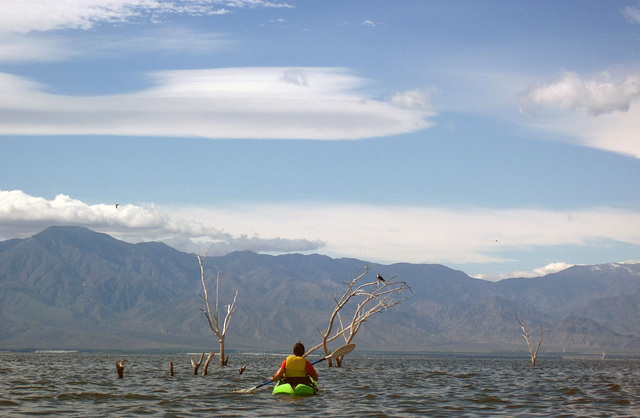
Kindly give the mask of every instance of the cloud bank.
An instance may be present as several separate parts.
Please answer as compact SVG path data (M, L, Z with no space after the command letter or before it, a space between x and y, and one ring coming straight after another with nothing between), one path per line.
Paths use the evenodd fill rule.
M563 245L578 246L595 246L612 241L639 245L640 241L640 230L629 225L640 225L640 213L609 208L595 208L572 211L560 211L525 209L451 208L441 207L391 206L384 207L353 204L326 204L310 203L257 204L223 208L188 207L172 209L172 213L181 216L188 213L205 223L218 222L232 233L248 229L266 237L278 233L283 237L302 236L311 240L320 240L326 243L322 253L340 258L345 256L390 263L401 261L421 263L425 262L448 263L504 263L512 261L509 256L510 251Z
M105 204L91 205L65 195L58 195L52 201L16 191L0 191L0 239L28 237L52 225L75 225L88 227L129 242L162 241L182 251L202 253L213 243L212 254L219 255L238 250L272 253L303 252L319 252L332 257L353 257L377 263L393 263L398 262L467 264L510 263L512 251L532 251L544 247L571 246L601 246L616 243L640 245L640 230L629 225L640 225L640 213L609 208L595 208L566 212L543 210L469 208L465 209L397 206L383 207L353 204L322 204L318 202L267 204L249 204L220 207L201 206L159 207L151 204L146 206ZM571 265L560 262L551 264L532 272L513 272L510 276L534 277L565 269Z
M31 196L19 190L9 191L0 191L0 239L19 238L28 237L52 225L61 225L82 226L112 235L117 238L130 242L161 241L184 251L201 252L213 244L212 254L224 254L237 250L251 250L257 252L295 252L317 250L323 246L322 242L302 239L292 239L280 238L277 234L270 238L261 238L254 234L231 234L192 219L175 217L154 205L140 206L129 204L99 204L91 205L61 194L50 200L44 198Z
M0 135L110 135L176 137L342 140L393 135L416 131L431 126L427 118L434 113L423 106L403 107L364 96L356 90L367 82L340 68L279 68L265 67L170 71L158 72L150 75L156 87L128 94L86 97L63 96L47 93L45 86L17 76L0 73ZM428 99L418 97L420 93L412 92L412 100L416 103L428 103Z

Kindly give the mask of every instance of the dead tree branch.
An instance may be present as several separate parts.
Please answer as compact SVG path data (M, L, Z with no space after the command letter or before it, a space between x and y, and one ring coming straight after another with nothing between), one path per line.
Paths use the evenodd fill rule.
M380 279L371 282L359 283L370 270L372 266L366 265L363 272L359 272L351 282L345 283L347 287L341 298L334 297L335 307L329 318L327 329L323 332L319 330L322 339L321 343L311 348L305 355L310 353L322 347L326 356L330 354L328 344L342 336L346 344L351 343L364 322L375 314L383 311L408 299L411 295L398 299L394 298L407 290L412 293L411 289L405 282L395 281L396 276L385 281ZM350 322L345 326L340 311L346 308L349 310L354 309ZM337 357L336 362L339 368L343 360ZM334 330L336 319L340 327ZM332 359L328 359L328 366L332 367Z

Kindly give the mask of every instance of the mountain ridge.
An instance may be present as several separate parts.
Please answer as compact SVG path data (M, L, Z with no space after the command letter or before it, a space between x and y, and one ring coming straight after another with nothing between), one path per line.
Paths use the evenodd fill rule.
M333 297L342 294L346 284L367 265L371 265L370 280L378 273L387 278L394 277L411 285L413 297L369 319L354 340L365 349L388 351L501 351L526 352L527 348L515 318L515 311L522 315L534 334L542 324L545 336L540 351L613 352L639 354L640 339L640 264L619 265L577 266L539 278L515 278L488 283L442 265L400 263L381 265L351 258L333 259L323 255L288 254L275 256L244 251L204 259L204 270L210 293L215 287L215 275L221 272L220 299L222 305L231 302L235 290L239 290L238 309L232 318L227 338L227 349L275 350L287 348L294 339L313 344L319 342L318 329L324 329L334 305ZM173 349L182 348L215 349L218 343L200 310L203 305L199 264L195 255L181 252L161 243L129 244L82 227L53 226L31 237L0 242L0 349Z

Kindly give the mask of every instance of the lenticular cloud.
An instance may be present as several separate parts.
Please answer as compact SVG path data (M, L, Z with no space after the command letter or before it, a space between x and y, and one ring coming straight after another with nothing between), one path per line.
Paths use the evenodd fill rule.
M9 74L0 74L0 91L7 92L0 96L0 105L6 110L0 114L0 134L55 135L109 135L218 138L347 140L386 136L412 132L432 126L428 119L432 114L425 96L413 92L395 96L392 103L361 95L357 90L367 82L341 68L269 68L234 68L160 72L150 75L156 86L149 89L126 94L86 97L62 96L45 92L46 87Z

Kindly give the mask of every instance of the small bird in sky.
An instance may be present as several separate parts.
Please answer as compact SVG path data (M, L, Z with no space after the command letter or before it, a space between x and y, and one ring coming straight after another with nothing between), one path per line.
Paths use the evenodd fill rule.
M118 208L119 204L117 204L115 205L116 209Z
M382 282L386 282L385 281L381 275L379 274L377 274L377 279Z

